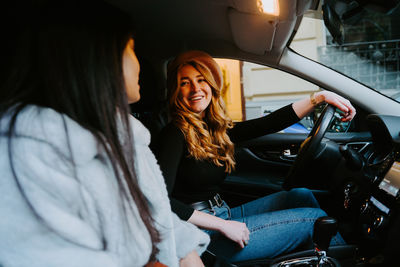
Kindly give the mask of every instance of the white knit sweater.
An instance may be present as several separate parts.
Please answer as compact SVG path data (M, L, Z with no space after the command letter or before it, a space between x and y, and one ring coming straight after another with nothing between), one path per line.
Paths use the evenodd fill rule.
M92 134L71 119L51 109L29 106L18 115L16 126L16 137L12 139L12 171L8 150L8 140L5 133L8 128L10 118L6 114L0 121L0 251L0 267L44 267L49 266L60 267L143 266L148 260L151 250L149 235L134 204L134 209L129 209L128 200L121 201L118 190L117 181L107 157ZM169 266L178 266L180 258L195 249L201 254L208 244L210 237L191 224L179 220L177 216L171 212L165 184L157 162L149 148L150 136L146 128L138 121L131 116L130 121L134 138L135 164L140 187L148 201L157 227L161 234L162 241L159 245L158 260ZM69 163L71 157L75 163L75 168ZM38 214L42 221L32 212L32 208ZM125 221L124 214L129 215Z

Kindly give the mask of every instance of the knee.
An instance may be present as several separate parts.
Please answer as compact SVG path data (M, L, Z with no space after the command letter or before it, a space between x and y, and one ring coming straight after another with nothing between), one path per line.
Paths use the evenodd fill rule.
M320 209L318 209L319 211L319 217L326 216L327 216L327 214L324 210Z
M290 190L290 192L293 194L302 196L306 197L310 197L314 198L314 196L311 190L310 190L306 188L295 188Z
M319 208L313 208L313 210L314 218L317 219L320 217L322 217L327 216L326 212Z
M299 193L311 193L311 190L310 190L306 188L295 188L291 189L291 191Z
M306 218L311 222L311 221L313 222L320 217L322 217L327 216L326 212L319 208L316 208L309 207L305 208L299 209L300 214L299 216Z

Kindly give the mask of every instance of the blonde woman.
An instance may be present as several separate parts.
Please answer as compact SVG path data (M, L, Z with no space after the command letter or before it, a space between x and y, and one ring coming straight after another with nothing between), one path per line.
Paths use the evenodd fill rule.
M220 197L218 193L220 185L235 166L234 151L234 143L281 130L300 120L315 107L309 98L288 105L265 117L233 124L226 112L220 93L223 81L220 68L210 55L200 51L188 51L177 56L168 66L168 83L170 106L172 121L163 130L154 147L166 181L171 200L172 209L182 219L192 223L205 230L211 237L210 250L234 262L252 259L273 257L290 251L300 246L311 246L313 225L316 218L326 215L320 208L312 193L306 189L296 189L276 193L234 208L229 207ZM315 102L326 102L334 105L344 112L343 120L351 120L355 114L355 110L349 101L331 92L324 91L315 94ZM333 243L343 243L341 236L334 237Z

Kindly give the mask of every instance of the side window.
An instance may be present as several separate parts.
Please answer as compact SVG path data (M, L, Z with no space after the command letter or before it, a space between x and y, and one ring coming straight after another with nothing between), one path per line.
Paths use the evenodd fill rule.
M309 82L287 73L276 69L252 63L235 60L218 58L217 60L222 70L224 78L224 84L222 90L222 96L225 102L229 114L234 121L240 121L247 120L264 116L284 106L306 97L313 93L322 89ZM290 133L308 133L312 128L322 109L318 107L315 111L304 118L299 122L283 130L283 132ZM327 131L334 132L346 132L349 128L349 123L340 121L340 115L336 112L331 128Z
M228 59L216 59L222 70L225 82L222 90L222 94L230 116L235 121L241 121L260 117L268 114L282 107L305 97L308 97L312 92L316 92L321 89L315 85L285 72L257 64ZM284 130L284 132L297 132L306 133L313 127L313 121L312 115L304 118L298 123Z

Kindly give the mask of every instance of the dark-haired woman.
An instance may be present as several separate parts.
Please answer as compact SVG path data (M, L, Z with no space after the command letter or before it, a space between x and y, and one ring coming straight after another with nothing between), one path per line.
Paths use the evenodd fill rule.
M147 129L129 114L128 104L140 99L138 82L139 66L134 50L129 17L118 10L99 1L41 1L40 6L32 6L27 15L27 21L19 26L17 40L7 81L2 81L0 104L0 167L1 171L0 188L0 266L39 266L108 266L142 266L156 261L169 266L203 266L198 255L204 251L209 239L207 235L192 225L180 220L171 211L164 182L153 155L148 147L150 137Z
M326 102L334 105L344 112L343 120L351 120L355 114L355 110L349 101L330 91L318 92L310 98L302 99L263 118L233 124L226 112L221 96L222 75L219 67L212 57L202 51L187 51L176 57L168 66L168 82L170 109L172 120L163 130L155 147L171 198L172 209L182 218L206 230L211 236L210 250L234 262L252 259L273 257L292 250L300 246L310 247L312 243L313 224L316 218L326 215L320 208L311 191L303 189L279 192L231 209L218 195L219 187L227 175L235 167L234 152L234 143L246 140L281 130L296 122L313 110L314 106L322 102ZM338 235L333 242L341 244L343 240Z

